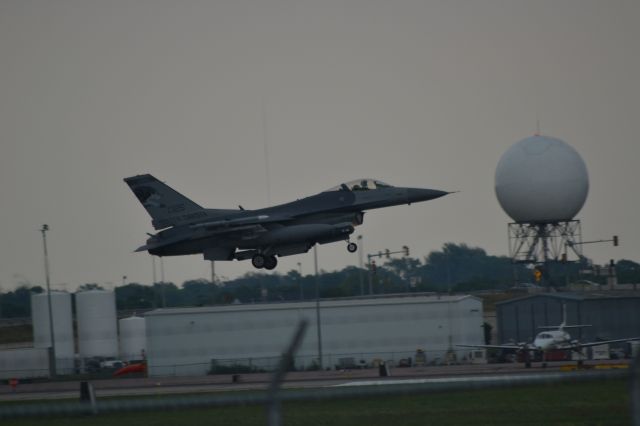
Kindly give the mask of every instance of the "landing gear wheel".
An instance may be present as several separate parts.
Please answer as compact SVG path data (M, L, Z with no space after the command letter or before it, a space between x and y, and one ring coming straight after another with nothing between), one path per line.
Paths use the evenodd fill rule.
M276 257L274 256L266 256L264 260L264 268L268 270L272 270L276 267L278 262Z
M348 252L353 253L357 251L358 247L356 243L350 242L349 244L348 242L347 248Z
M265 256L264 256L260 254L257 254L253 256L251 261L253 266L258 269L265 267L266 260Z

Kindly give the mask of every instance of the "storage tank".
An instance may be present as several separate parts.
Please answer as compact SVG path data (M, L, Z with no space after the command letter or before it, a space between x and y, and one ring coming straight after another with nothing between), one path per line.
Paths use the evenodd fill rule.
M117 329L115 296L112 291L100 290L90 290L76 293L76 305L79 353L81 358L100 357L118 357L118 352Z
M57 291L51 291L51 300L53 324L53 331L56 349L56 358L57 374L63 374L70 373L73 368L75 351L72 320L71 297L69 293ZM51 346L48 299L47 293L31 294L31 307L34 341L34 348L47 348Z
M135 316L127 318L119 319L120 343L120 356L123 361L142 360L146 355L146 322L144 318Z

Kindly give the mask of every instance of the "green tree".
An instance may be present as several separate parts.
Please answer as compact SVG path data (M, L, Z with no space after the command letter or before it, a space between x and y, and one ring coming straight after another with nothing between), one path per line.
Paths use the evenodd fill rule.
M13 291L1 294L0 297L0 301L2 317L6 318L29 317L31 314L30 301L32 293L41 293L45 290L39 286L29 287L25 286L21 286Z
M85 283L78 287L78 291L100 290L104 290L104 288L98 284L94 283Z
M183 306L205 306L215 304L219 290L218 286L205 279L198 279L196 280L190 280L183 283L181 292L182 294L182 299L181 301Z
M616 273L619 283L640 283L640 264L630 260L622 259L616 263Z
M465 244L446 243L441 251L432 252L426 257L422 272L423 280L430 289L441 291L451 290L460 291L469 291L493 288L504 288L509 287L513 284L514 266L509 258L505 256L489 256L482 248L470 247ZM520 265L514 267L519 271L524 271L524 267Z
M115 290L116 303L117 309L123 310L136 309L150 309L156 307L154 290L153 287L136 283L130 283L123 286L119 286Z

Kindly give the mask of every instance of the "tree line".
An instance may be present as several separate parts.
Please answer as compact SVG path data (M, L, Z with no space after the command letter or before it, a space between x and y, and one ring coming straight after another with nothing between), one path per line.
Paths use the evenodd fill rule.
M373 294L384 294L410 292L469 292L485 290L505 290L517 283L534 283L534 276L531 267L512 263L510 257L488 255L484 249L463 244L446 243L441 250L432 252L422 259L409 257L382 257L374 271L350 266L334 272L321 271L317 278L320 298L335 298L368 295L370 287ZM204 279L186 281L179 286L170 282L147 285L139 283L131 283L115 288L117 310L146 310L160 307L205 306L222 304L306 300L314 300L316 296L316 277L312 275L301 275L296 269L283 273L250 272L240 277L216 284ZM30 316L30 295L44 291L42 286L23 285L15 290L0 295L0 316L6 318ZM548 274L562 284L582 279L604 284L605 277L594 275L580 275L581 271L591 267L587 259L574 263L556 263L549 266ZM615 265L619 283L640 282L640 264L629 260L621 260ZM79 290L101 289L100 284L88 283L79 287Z

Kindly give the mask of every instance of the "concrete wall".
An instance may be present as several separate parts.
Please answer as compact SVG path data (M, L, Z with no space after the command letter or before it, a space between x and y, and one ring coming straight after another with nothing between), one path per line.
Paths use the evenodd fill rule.
M310 323L296 360L297 368L306 368L317 361L318 348L315 302L273 304L235 305L209 308L171 309L160 310L147 314L147 350L149 374L157 376L168 375L203 375L210 369L212 358L223 364L234 358L241 364L268 367L275 364L289 342L299 321L305 317ZM427 351L427 361L443 360L448 347L459 343L472 344L483 343L482 325L483 317L481 300L471 297L430 297L421 296L327 301L321 301L321 327L323 351L323 366L332 368L339 363L340 358L352 358L370 363L376 359L384 360L414 357L418 348Z
M583 323L593 324L593 327L585 329L586 336L593 340L597 338L604 339L611 339L631 337L640 337L640 298L635 297L633 298L616 298L597 300L590 299L583 301L580 312Z

